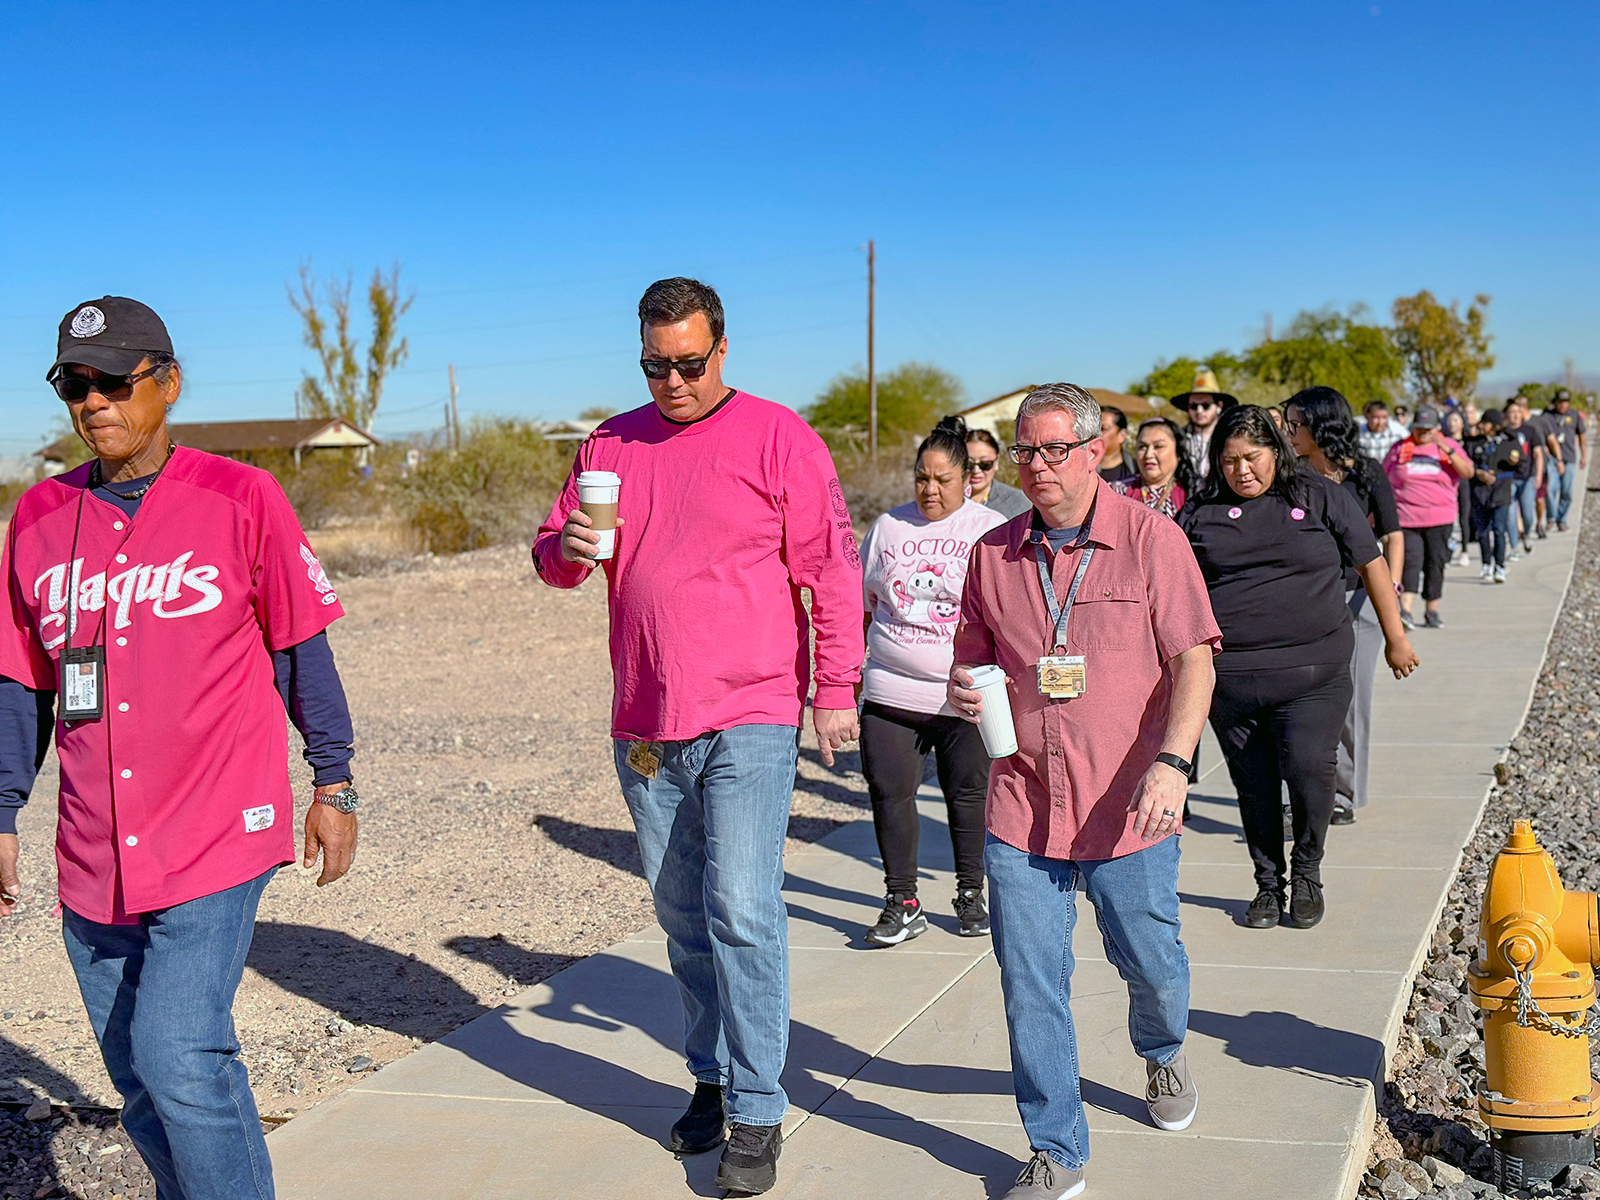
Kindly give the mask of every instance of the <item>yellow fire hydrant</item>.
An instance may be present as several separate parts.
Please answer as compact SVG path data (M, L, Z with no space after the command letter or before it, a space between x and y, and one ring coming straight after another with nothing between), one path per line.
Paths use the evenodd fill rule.
M1477 956L1468 971L1472 1000L1484 1013L1485 1079L1478 1092L1479 1109L1490 1132L1497 1183L1503 1187L1551 1179L1567 1165L1594 1161L1594 1129L1600 1122L1600 1085L1590 1076L1590 1037L1600 1031L1594 968L1600 965L1600 914L1595 893L1565 891L1551 855L1538 844L1529 821L1516 821L1488 874L1480 917Z

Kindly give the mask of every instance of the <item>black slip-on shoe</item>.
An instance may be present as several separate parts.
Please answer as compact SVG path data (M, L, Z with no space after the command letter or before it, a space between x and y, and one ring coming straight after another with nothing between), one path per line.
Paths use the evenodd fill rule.
M771 1189L776 1181L776 1163L781 1151L782 1139L781 1126L753 1126L735 1123L729 1127L728 1143L723 1152L715 1182L716 1186L734 1192L747 1195L761 1194Z
M1269 928L1277 926L1280 922L1284 908L1282 892L1271 888L1262 888L1245 913L1243 924L1250 928Z
M1291 896L1289 908L1283 922L1293 928L1308 929L1318 924L1324 915L1325 907L1322 884L1298 876L1291 881Z
M724 1141L726 1124L725 1111L725 1089L720 1084L697 1082L690 1105L671 1130L669 1148L677 1154L699 1154L713 1149Z
M1356 823L1356 816L1353 808L1347 805L1335 804L1330 821L1330 825L1341 826L1350 825Z

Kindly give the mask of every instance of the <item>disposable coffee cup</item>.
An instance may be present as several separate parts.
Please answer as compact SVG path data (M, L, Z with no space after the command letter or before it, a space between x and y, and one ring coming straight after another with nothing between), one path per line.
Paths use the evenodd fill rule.
M1018 747L1007 687L1005 672L996 664L969 668L973 688L979 692L982 698L978 724L985 750L992 759L1004 758L1017 753Z
M599 535L599 544L594 556L598 560L612 559L615 549L615 533L621 482L620 476L612 472L591 470L580 473L577 480L580 509L590 517L594 529Z

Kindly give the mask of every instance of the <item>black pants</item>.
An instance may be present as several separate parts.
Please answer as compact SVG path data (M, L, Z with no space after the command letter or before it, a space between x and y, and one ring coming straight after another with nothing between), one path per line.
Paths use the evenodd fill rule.
M1445 572L1450 556L1448 542L1453 525L1416 528L1408 527L1403 529L1405 558L1402 574L1403 592L1416 594L1420 577L1422 597L1426 602L1441 599Z
M917 891L919 831L916 794L922 781L927 753L934 753L938 778L946 801L959 889L980 889L984 878L985 807L990 761L976 725L954 716L937 716L894 708L867 701L862 710L860 745L863 770L869 789L878 844L884 864L887 891L914 895Z
M1353 690L1348 660L1337 663L1248 672L1218 672L1210 713L1211 724L1219 739L1238 797L1244 831L1259 888L1283 889L1286 871L1281 800L1283 782L1288 783L1293 825L1292 875L1320 883L1320 864L1335 799L1337 749Z

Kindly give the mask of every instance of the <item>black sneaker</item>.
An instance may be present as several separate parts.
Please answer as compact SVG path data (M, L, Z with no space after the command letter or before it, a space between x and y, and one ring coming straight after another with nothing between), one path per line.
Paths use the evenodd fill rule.
M1297 876L1291 883L1291 898L1289 910L1284 919L1285 924L1298 929L1307 929L1317 925L1324 916L1325 906L1321 884Z
M990 934L990 922L988 912L981 889L959 889L954 901L954 909L960 923L960 936L967 937L984 936Z
M1547 538L1549 534L1547 525L1542 524L1537 526L1536 531L1536 537L1541 540Z
M1283 912L1283 895L1281 891L1273 888L1262 888L1247 909L1243 924L1249 928L1268 928L1277 926L1280 922Z
M710 1150L723 1142L725 1134L725 1090L720 1084L697 1082L689 1107L672 1128L668 1147L677 1154L698 1154Z
M886 897L885 906L877 922L865 935L865 940L872 944L883 946L893 946L916 937L926 931L928 924L916 896L892 893Z
M1402 607L1400 615L1403 628L1409 630L1414 628L1414 621L1410 612Z
M1429 612L1425 614L1425 628L1442 628L1444 625L1441 614L1436 611L1434 612Z
M759 1194L770 1190L776 1182L776 1163L780 1153L782 1141L781 1126L753 1126L736 1123L730 1125L728 1143L723 1152L714 1186L745 1195Z
M1350 825L1356 823L1356 816L1353 807L1341 804L1336 804L1333 809L1330 824L1336 826Z

